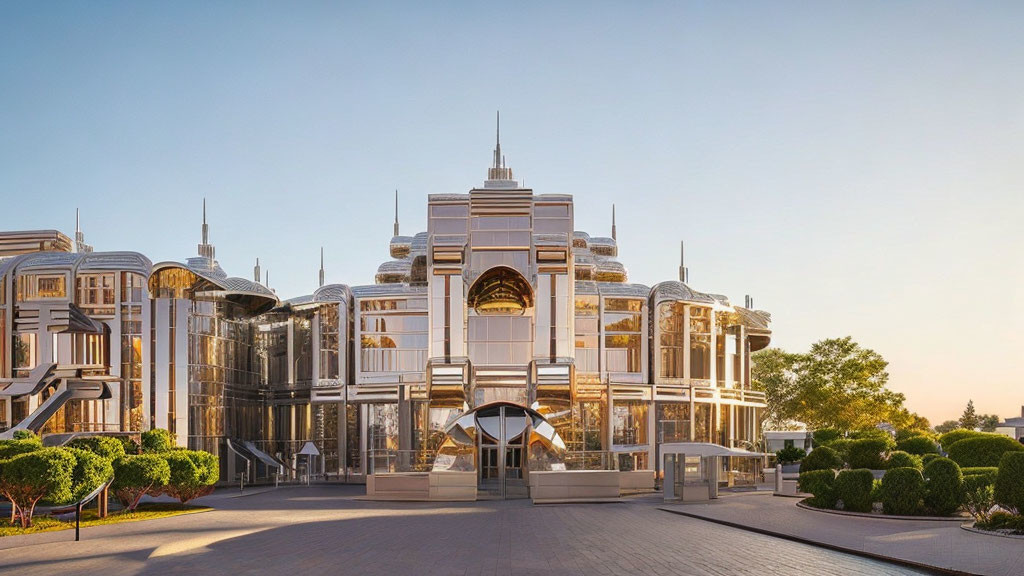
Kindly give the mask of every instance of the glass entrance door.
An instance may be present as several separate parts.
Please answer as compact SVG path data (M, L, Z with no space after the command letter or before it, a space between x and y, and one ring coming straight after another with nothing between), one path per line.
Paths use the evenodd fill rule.
M530 422L524 410L518 407L502 405L484 409L477 413L477 422L479 426L478 465L478 497L501 499L528 498L528 492L525 441L528 436L528 427Z

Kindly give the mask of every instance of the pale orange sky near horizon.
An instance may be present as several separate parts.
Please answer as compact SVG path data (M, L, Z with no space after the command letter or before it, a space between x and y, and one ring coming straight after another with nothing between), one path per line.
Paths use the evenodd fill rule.
M402 230L410 234L425 228L426 195L465 191L482 182L493 145L493 110L502 110L502 145L511 167L538 193L574 194L576 229L608 235L612 202L617 204L620 255L633 281L649 284L676 277L679 240L685 240L692 287L742 301L745 293L773 315L774 345L801 352L817 339L849 335L889 360L890 386L907 395L907 406L937 423L958 417L970 398L979 412L1019 417L1024 398L1021 324L1024 319L1024 98L1024 3L864 2L850 4L742 3L713 4L428 6L250 5L230 4L0 4L0 206L0 229L58 228L72 233L75 207L80 207L87 240L101 250L136 249L156 261L185 259L196 251L202 197L208 198L212 239L224 269L247 278L257 256L284 299L314 290L321 246L325 247L328 282L367 284L387 254L394 188L400 189Z

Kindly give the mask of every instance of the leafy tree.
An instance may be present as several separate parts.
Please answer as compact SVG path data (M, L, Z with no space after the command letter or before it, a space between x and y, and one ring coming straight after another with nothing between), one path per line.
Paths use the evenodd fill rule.
M770 423L794 420L803 422L813 429L832 428L851 430L872 428L885 421L900 427L925 425L922 418L907 411L903 406L905 396L887 389L887 363L877 352L861 347L849 337L824 340L814 343L806 354L793 354L777 349L764 350L754 354L752 372L755 386L765 392Z
M19 516L22 529L31 527L34 510L37 503L44 498L57 502L66 502L72 498L73 476L76 460L70 451L60 448L44 448L35 451L19 455L3 462L0 468L0 493L12 502L13 510L12 515Z
M766 423L769 427L776 429L783 428L792 420L799 420L800 410L800 403L797 390L795 368L799 361L800 355L786 352L778 348L768 348L754 354L751 368L753 387L764 392L767 406Z
M1001 420L1000 416L993 414L988 414L979 416L979 427L982 432L995 432Z
M939 434L944 434L960 428L960 422L957 420L947 420L940 424L935 427L935 432Z
M962 428L970 430L974 430L979 427L980 423L973 404L973 400L970 399L964 411L959 420L960 426Z
M133 456L124 456L114 462L115 479L112 485L115 495L128 511L135 510L142 496L149 492L161 489L170 481L170 468L166 458L157 454L142 454Z

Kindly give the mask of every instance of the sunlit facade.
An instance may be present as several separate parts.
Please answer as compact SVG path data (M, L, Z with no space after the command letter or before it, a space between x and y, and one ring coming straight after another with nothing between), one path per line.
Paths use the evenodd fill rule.
M531 468L605 469L658 471L658 445L668 442L711 442L733 448L752 448L759 440L765 398L750 387L750 353L769 345L769 314L690 288L682 265L678 279L648 286L631 282L620 260L613 214L610 238L575 231L571 194L539 194L518 184L497 146L484 185L463 194L434 194L427 198L427 230L410 236L400 234L397 213L387 261L378 267L373 286L326 285L322 266L319 287L313 294L283 301L262 282L258 261L251 280L228 276L217 263L205 220L196 258L152 264L140 254L89 252L79 232L74 243L56 232L0 233L0 426L10 434L17 426L54 434L135 432L153 427L168 428L181 445L219 453L225 480L268 474L273 461L295 467L298 448L311 440L323 455L316 466L327 478L359 482L369 474L450 468L477 471L481 491L512 495L522 492ZM90 396L69 394L39 411L61 386L74 380L99 383ZM740 482L745 470L735 462L727 464ZM39 365L55 366L45 377Z

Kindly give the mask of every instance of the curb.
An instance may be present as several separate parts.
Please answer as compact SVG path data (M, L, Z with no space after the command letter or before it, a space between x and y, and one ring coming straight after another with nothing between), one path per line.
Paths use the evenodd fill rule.
M966 517L949 517L917 516L891 515L866 513L838 510L822 509L808 505L801 501L795 505L803 509L835 515L866 518L886 520L934 521L954 521L963 523Z
M1024 535L1012 534L1008 534L994 531L978 529L979 528L974 527L973 523L965 523L960 525L960 528L966 531L983 535L988 536L1000 537L1013 539L1024 540Z
M952 569L939 567L918 562L891 557L862 550L835 545L797 536L749 526L724 520L714 519L683 511L659 507L658 509L666 512L726 526L746 531L835 551L888 563L925 571L929 573L956 576L981 576L983 575Z

